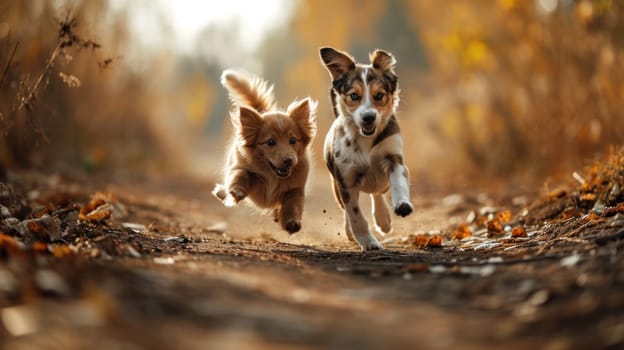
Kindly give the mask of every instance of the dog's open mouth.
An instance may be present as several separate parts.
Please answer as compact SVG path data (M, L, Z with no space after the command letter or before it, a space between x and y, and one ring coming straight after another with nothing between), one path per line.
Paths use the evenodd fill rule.
M285 178L289 176L291 172L291 168L289 167L285 167L283 168L277 167L270 162L268 162L271 168L275 173L278 177Z
M366 136L370 136L374 134L376 129L375 125L372 123L370 124L366 124L362 126L361 125L361 130L362 134Z

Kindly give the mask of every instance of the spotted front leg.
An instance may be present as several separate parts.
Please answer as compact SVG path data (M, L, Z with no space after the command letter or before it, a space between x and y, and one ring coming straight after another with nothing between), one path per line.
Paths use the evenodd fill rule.
M390 185L392 205L396 215L404 217L412 213L413 207L410 200L409 181L409 172L407 167L403 164L402 155L390 155L386 158L389 162L388 173Z
M345 206L345 215L348 222L344 224L349 225L351 229L353 236L363 251L375 250L379 250L383 248L379 241L376 238L370 231L368 227L368 223L362 214L359 205L359 190L355 189L345 189L341 191L342 201Z

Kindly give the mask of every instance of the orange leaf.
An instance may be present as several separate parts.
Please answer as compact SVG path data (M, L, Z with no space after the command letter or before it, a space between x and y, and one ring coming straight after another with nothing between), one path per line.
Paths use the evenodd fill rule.
M80 210L80 215L85 215L90 212L91 212L100 206L106 204L105 200L99 197L95 197L86 205Z
M100 192L96 192L93 196L90 202L82 208L79 213L79 219L82 220L93 220L88 218L87 219L87 214L91 213L100 207L110 202L111 199L110 196Z
M455 240L460 240L464 238L468 237L472 235L470 228L465 224L460 224L453 232L452 239Z
M548 193L548 197L551 199L561 198L565 196L566 195L566 191L562 189L557 189Z
M43 227L37 222L33 221L26 223L28 230L34 233L40 233L43 231Z
M66 245L60 245L58 244L53 246L52 250L52 254L56 257L58 258L66 256L74 252Z
M80 220L86 220L90 221L95 222L103 221L109 218L112 214L112 206L109 204L105 204L98 207L94 210L90 212L85 215L82 215L83 218Z
M414 238L412 242L413 244L417 246L424 247L426 246L430 239L429 235L425 234L417 234Z
M510 221L512 217L511 211L507 210L502 212L501 212L496 215L496 219L501 223L505 223Z
M0 247L4 247L8 248L13 249L18 247L17 243L13 237L4 234L0 232Z
M488 220L487 227L488 235L493 236L498 236L503 234L504 232L503 228L500 221L496 219L493 220L489 221Z
M418 234L414 237L413 242L414 246L425 247L441 247L442 242L442 238L438 235L430 236L432 235L426 234Z
M592 193L585 193L580 196L580 199L583 201L587 201L591 202L595 201L597 197L596 194Z
M525 228L521 226L514 227L511 233L512 237L527 237L527 233Z
M42 253L48 252L48 245L47 243L39 242L35 242L32 246L33 251L37 252Z
M601 217L599 215L592 211L593 212L590 212L586 218L588 221L592 221L597 220Z
M561 215L560 219L564 220L581 216L582 214L582 212L576 207L569 207L565 209Z
M439 235L436 235L432 236L427 245L429 247L441 247L442 245L442 239Z

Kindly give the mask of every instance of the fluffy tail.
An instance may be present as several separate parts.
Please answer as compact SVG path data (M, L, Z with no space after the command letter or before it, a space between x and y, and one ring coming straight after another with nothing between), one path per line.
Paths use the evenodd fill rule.
M252 108L261 113L271 110L275 107L275 99L273 93L273 85L270 85L265 81L258 77L252 76L244 72L231 69L226 69L221 76L221 84L228 90L230 98L234 104L247 106Z

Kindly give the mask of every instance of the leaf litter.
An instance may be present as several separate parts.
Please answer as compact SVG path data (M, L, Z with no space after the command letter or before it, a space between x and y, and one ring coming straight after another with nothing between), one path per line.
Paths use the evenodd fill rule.
M218 259L219 269L228 264L247 266L271 263L290 264L294 267L323 268L338 275L354 276L358 282L370 279L388 279L401 288L384 290L405 303L417 297L430 303L470 309L478 313L482 308L502 310L522 322L503 337L518 337L528 330L545 339L551 335L546 325L559 323L571 315L601 317L604 329L593 334L592 327L585 327L576 339L580 345L604 344L600 332L611 334L621 326L616 313L624 307L620 297L624 283L619 272L623 268L621 256L624 225L624 199L622 195L624 161L620 150L576 173L568 186L545 194L534 200L522 200L510 208L493 204L494 200L465 203L467 196L456 196L447 200L446 206L459 206L465 209L463 221L430 233L412 233L393 241L400 248L367 254L319 249L306 249L273 241L238 241L225 237L226 223L216 223L214 231L203 229L201 234L211 234L209 249L202 254ZM181 226L170 225L156 206L148 221L138 214L137 204L104 192L84 190L52 190L44 185L12 186L1 184L0 189L0 296L4 328L9 320L22 320L23 325L9 330L10 335L38 333L43 315L36 311L29 321L27 300L45 300L59 298L76 302L76 313L98 325L148 296L165 304L170 303L189 312L184 301L175 296L178 287L142 272L136 273L123 266L152 266L177 270L190 266L189 259L175 259L181 251L193 255L204 242L190 230L181 232ZM136 294L128 304L115 293L119 288ZM113 285L110 290L101 283L103 278ZM615 341L609 336L609 345Z

